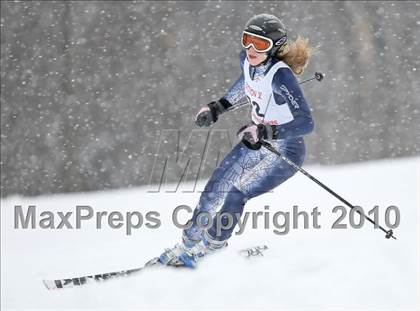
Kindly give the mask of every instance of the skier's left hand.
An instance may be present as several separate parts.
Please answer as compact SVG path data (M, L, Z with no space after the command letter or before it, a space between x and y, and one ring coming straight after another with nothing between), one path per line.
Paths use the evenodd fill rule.
M259 125L251 124L253 125L246 125L239 129L237 135L240 140L245 140L252 144L256 143L262 139L264 135L265 126L261 124Z
M244 140L252 144L255 144L259 142L263 139L271 140L273 139L277 139L277 131L276 127L271 125L265 124L252 124L250 125L246 125L239 129L237 135L239 139Z

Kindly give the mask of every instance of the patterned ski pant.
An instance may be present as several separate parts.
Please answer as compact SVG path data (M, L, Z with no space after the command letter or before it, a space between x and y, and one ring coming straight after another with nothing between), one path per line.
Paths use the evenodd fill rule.
M183 231L183 240L188 244L193 244L201 240L204 232L207 238L217 243L227 240L231 235L237 223L237 215L242 215L245 203L250 199L267 192L279 185L295 174L296 170L278 156L263 147L257 150L250 149L241 142L232 149L215 170L206 185L191 219L193 225ZM303 137L291 140L284 140L270 141L274 148L287 157L296 164L300 166L304 162L305 148ZM217 228L217 222L213 220L210 228L209 218L200 216L200 212L214 218L218 214L229 213L233 217L220 217L223 226L230 226L226 229Z

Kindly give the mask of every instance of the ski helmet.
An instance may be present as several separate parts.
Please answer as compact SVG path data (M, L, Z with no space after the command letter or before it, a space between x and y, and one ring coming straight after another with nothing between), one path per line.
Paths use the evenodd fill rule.
M267 38L272 41L272 45L271 49L266 53L272 57L279 53L281 55L287 52L288 46L287 38L286 29L283 23L276 16L269 14L260 14L251 18L246 24L244 31L245 32L257 35L262 37Z

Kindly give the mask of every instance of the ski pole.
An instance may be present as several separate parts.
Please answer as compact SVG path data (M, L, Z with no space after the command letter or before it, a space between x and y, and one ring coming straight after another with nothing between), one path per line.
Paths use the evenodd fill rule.
M353 209L362 216L370 222L375 226L376 226L384 232L386 233L385 238L389 239L390 238L397 239L393 234L392 228L388 231L369 217L363 214L350 203L342 197L332 190L309 173L282 154L275 149L269 142L265 141L261 141L262 146L263 146L270 151L278 156L294 168L309 178L320 186L325 190L341 201L352 209Z
M320 72L315 72L314 77L308 79L303 81L299 82L299 84L303 84L307 82L315 79L320 82L321 81L322 81L325 76L326 75Z
M322 81L325 76L326 75L320 72L315 72L314 77L304 80L298 83L299 84L303 84L305 83L313 80ZM245 106L249 104L249 101L247 100L243 102L235 105L226 110L228 111L232 111Z

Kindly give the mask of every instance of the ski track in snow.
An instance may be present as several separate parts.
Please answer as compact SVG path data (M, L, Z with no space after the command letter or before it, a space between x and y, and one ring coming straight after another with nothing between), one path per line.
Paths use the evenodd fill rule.
M171 219L173 209L182 203L194 207L198 200L200 193L166 193L149 193L147 187L102 192L49 195L32 198L14 196L1 200L1 233L2 273L1 278L2 310L176 310L246 310L250 309L267 310L275 309L302 310L419 310L418 262L419 222L417 209L420 205L418 199L420 158L406 158L327 167L315 166L305 167L308 171L350 202L370 210L375 204L381 207L380 224L385 225L383 215L385 207L396 204L401 210L401 224L394 232L398 240L386 240L384 232L373 229L368 221L361 229L331 230L330 226L337 217L330 210L340 202L300 173L270 193L248 201L245 211L264 211L264 206L269 204L271 215L278 211L292 211L293 205L298 205L300 210L311 211L316 205L321 213L320 220L321 229L291 229L288 235L273 234L274 225L270 219L270 229L264 229L261 221L257 230L248 227L244 234L232 237L227 248L202 260L196 270L152 268L130 277L68 289L47 291L41 280L80 276L121 270L140 266L180 240L181 230L174 226ZM37 214L44 210L61 211L75 211L75 205L91 205L96 211L145 212L154 210L159 211L162 224L159 229L150 229L143 226L127 236L124 229L112 229L107 226L98 231L91 221L78 230L14 229L14 205L25 206L37 205ZM241 249L264 244L269 247L264 256L247 259L238 255ZM203 189L204 181L197 188Z

